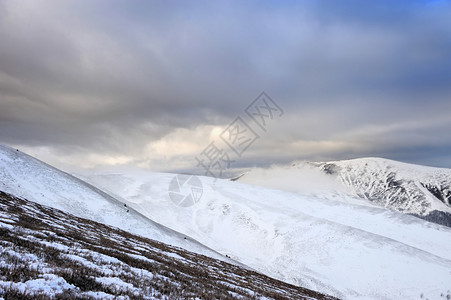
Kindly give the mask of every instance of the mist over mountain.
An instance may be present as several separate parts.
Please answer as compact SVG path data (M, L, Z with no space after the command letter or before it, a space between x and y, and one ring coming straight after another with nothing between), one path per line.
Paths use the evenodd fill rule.
M239 177L238 181L291 191L304 192L333 192L351 196L362 200L361 203L368 203L406 214L410 214L435 223L451 227L451 169L430 167L408 164L380 158L363 158L350 160L329 162L298 162L284 166L276 166L266 169L254 169Z

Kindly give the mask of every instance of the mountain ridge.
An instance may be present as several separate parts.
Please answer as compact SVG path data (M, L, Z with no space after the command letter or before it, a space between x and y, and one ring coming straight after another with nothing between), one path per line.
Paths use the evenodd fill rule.
M77 216L114 226L133 233L202 253L207 253L213 257L229 261L229 259L186 235L177 232L144 216L131 207L126 207L123 203L96 187L82 180L15 149L0 144L0 190L16 196L28 199L41 204L72 213Z

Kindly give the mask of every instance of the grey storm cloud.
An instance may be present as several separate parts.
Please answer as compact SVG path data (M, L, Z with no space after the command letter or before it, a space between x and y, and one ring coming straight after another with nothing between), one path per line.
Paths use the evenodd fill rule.
M152 141L159 141L182 129L194 130L200 126L227 126L264 89L284 108L286 113L247 155L250 164L298 159L336 159L358 156L375 155L415 162L451 166L451 155L443 149L451 149L451 18L451 3L447 1L189 1L0 1L0 143L27 147L49 147L59 154L74 151L85 153L107 153L111 155L136 155Z

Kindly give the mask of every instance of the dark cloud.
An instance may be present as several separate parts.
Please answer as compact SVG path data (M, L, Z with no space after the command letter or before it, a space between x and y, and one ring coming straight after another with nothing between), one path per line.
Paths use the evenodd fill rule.
M123 1L48 1L37 3L33 1L0 1L0 142L35 149L46 147L74 162L92 154L113 157L129 157L131 162L145 163L151 169L156 160L172 162L178 149L172 149L176 139L186 140L183 134L205 136L191 142L201 148L200 143L207 145L212 137L208 130L229 124L264 89L285 109L286 113L248 154L240 164L297 159L333 159L369 155L380 155L420 163L451 165L451 156L442 151L449 145L449 123L436 121L450 119L451 69L451 5L449 1L284 1L232 2L190 1L145 2ZM196 150L176 155L177 159L189 161ZM182 147L192 149L187 140Z

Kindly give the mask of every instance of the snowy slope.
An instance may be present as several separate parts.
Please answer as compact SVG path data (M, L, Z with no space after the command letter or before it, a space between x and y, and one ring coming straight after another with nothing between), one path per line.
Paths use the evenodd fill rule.
M68 174L54 168L19 151L0 145L0 190L18 197L22 197L47 206L65 211L77 216L109 225L118 227L129 232L170 244L213 257L227 259L196 241L151 220L98 189Z
M244 268L128 233L119 229L84 219L0 192L0 299L161 299L331 299L330 297L284 283Z
M435 168L409 164L378 158L362 158L352 160L318 163L299 162L289 166L275 166L269 169L255 169L242 176L239 181L268 187L291 191L299 191L305 184L313 181L326 183L320 190L324 191L345 193L375 205L404 213L416 215L427 220L451 227L451 169ZM308 178L315 173L316 180Z
M319 180L322 172L316 171L309 176L317 185L302 187L295 193L253 186L237 182L200 177L203 185L203 194L199 202L189 207L181 207L174 204L168 196L168 187L174 175L138 171L127 174L99 174L90 178L92 182L118 196L143 214L167 226L191 236L208 246L268 275L301 286L346 299L419 299L422 294L425 298L437 299L451 287L451 229L370 205L357 205L360 201L334 189L328 190L324 188L336 183Z

